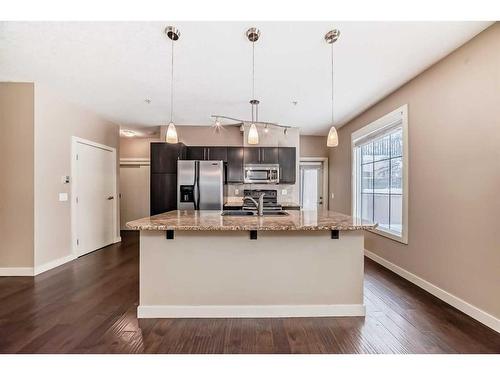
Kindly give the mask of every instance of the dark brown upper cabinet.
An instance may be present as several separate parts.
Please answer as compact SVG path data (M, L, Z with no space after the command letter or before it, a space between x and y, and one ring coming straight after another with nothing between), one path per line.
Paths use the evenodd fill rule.
M278 164L279 160L278 155L278 147L244 147L244 164Z
M260 162L260 147L244 147L244 164L259 164Z
M244 155L244 147L227 147L227 172L226 183L243 183L244 179L243 171Z
M213 147L206 147L206 159L204 160L221 160L225 162L227 161L227 147L211 146Z
M261 164L277 164L279 163L278 152L279 154L278 147L261 147Z
M187 149L187 160L218 160L227 161L227 147L219 146L215 146L211 147L207 146L188 146Z
M278 152L278 157L280 168L280 183L287 184L294 184L296 181L296 147L279 147Z
M186 155L186 147L183 143L171 144L163 142L154 143L151 143L150 150L150 163L151 173L166 173L170 174L173 173L177 173L177 160L185 159Z
M187 149L187 155L186 159L189 160L205 160L204 156L205 154L205 147L201 146L188 146Z

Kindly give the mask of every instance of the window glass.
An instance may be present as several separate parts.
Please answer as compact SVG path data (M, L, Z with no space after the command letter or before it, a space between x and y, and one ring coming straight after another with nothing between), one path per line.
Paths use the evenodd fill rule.
M369 163L373 161L373 143L369 143L361 147L361 155L362 159L361 163L363 164L365 163Z
M356 185L357 197L355 197L357 215L361 217L363 221L378 223L378 230L394 235L401 236L403 231L403 130L401 126L388 130L375 137L368 142L363 143L359 146L355 146Z
M402 130L400 127L397 131L393 132L390 136L391 142L390 140L391 147L390 151L391 157L403 156L402 155L403 142L402 137Z
M374 159L375 161L380 160L388 159L390 156L390 135L388 135L375 140L373 143Z
M390 160L391 164L390 181L391 194L402 194L403 177L402 170L402 157L398 157Z
M372 193L373 191L373 163L368 163L370 164L365 164L361 166L361 187L362 193Z

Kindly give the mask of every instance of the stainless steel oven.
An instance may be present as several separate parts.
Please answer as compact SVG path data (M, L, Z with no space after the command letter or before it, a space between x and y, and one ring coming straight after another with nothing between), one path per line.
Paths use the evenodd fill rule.
M244 183L255 183L259 184L272 183L279 183L279 164L245 164L244 169Z

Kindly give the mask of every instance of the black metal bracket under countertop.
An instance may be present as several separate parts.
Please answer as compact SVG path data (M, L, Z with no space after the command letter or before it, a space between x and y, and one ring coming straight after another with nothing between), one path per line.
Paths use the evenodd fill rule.
M257 230L251 230L249 231L250 233L250 240L257 240Z
M173 240L174 238L174 230L166 230L166 239L169 240Z
M339 230L331 230L331 239L339 239Z

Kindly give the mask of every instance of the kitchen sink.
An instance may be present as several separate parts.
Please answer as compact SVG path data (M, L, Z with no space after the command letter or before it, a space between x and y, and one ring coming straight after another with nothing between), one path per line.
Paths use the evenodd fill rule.
M257 211L245 210L225 210L227 211L222 211L221 215L224 216L258 216ZM264 210L263 212L263 216L285 216L289 215L289 213L285 211L268 210L268 211Z
M222 211L221 215L224 216L253 216L257 214L256 212L252 211L234 210L225 210L227 211Z
M263 211L263 215L266 216L285 216L289 215L289 213L285 211Z

